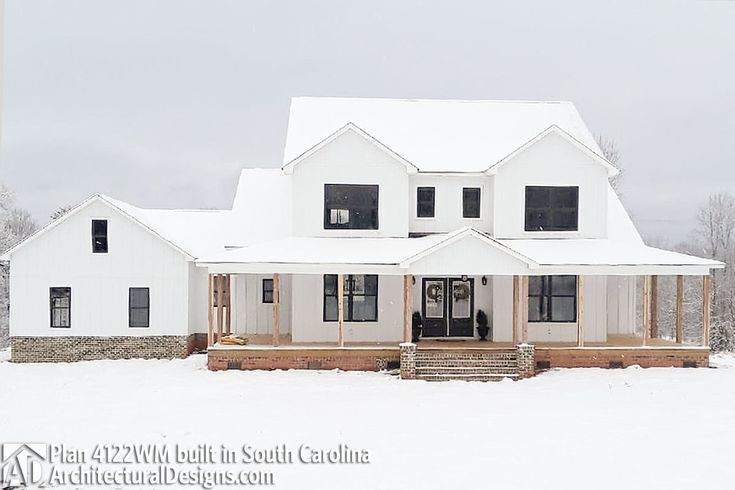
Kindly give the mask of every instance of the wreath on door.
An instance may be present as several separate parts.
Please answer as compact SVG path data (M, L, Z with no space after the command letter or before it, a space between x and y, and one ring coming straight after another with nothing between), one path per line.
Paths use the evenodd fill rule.
M441 285L437 284L429 284L426 291L427 298L435 302L440 300L442 296L442 289Z
M463 283L459 283L454 285L453 290L454 300L465 300L469 299L470 295L470 289L468 285Z

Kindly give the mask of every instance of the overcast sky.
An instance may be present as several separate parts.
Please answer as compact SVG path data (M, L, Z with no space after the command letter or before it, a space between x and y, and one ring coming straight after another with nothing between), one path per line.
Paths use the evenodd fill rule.
M592 131L617 141L625 169L624 202L645 235L682 238L693 224L694 213L710 193L722 190L735 192L735 1L649 2L498 2L365 0L361 1L87 0L6 0L5 17L1 180L16 190L18 202L43 223L58 205L75 203L98 191L146 207L226 207L231 204L239 167L278 166L281 162L290 96L304 95L431 98L573 100Z

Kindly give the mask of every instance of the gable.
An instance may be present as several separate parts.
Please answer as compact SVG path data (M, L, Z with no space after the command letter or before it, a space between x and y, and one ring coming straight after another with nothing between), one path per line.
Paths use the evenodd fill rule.
M556 163L573 162L583 162L597 165L605 169L608 178L618 174L620 171L595 150L577 140L567 132L556 126L551 126L527 142L487 169L486 173L493 175L506 165L511 165L518 161L524 161L528 159L528 154L532 153L542 159Z
M409 269L412 274L421 275L479 275L494 274L507 275L528 273L529 265L518 257L510 250L503 250L503 246L493 246L484 240L473 234L467 234L446 245L410 263Z
M75 235L86 244L82 248L85 252L89 249L90 229L86 228L87 222L94 218L103 219L113 219L126 222L126 226L131 225L136 230L164 243L168 247L173 249L187 258L194 258L184 250L160 235L120 207L116 206L114 201L99 195L94 195L78 205L58 219L50 222L37 231L8 250L3 254L0 260L10 260L13 255L23 250L28 249L42 248L46 246L45 242L51 237L56 240L59 235L70 234ZM84 225L80 225L80 220L86 220ZM124 237L119 244L125 244ZM42 241L41 245L35 244ZM111 229L107 232L112 234Z
M401 165L407 173L417 173L416 166L352 123L348 123L287 163L282 167L283 171L288 174L292 173L297 166L309 162L317 161L322 162L337 158L342 160L342 164L348 164L356 165L384 161Z

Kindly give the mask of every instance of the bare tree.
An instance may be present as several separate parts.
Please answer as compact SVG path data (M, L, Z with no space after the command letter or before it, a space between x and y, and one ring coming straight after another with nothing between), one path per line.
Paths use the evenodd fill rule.
M613 139L607 138L599 134L596 139L598 145L604 157L619 170L618 174L610 179L610 182L614 190L620 195L621 193L621 186L623 174L623 170L621 166L620 156L620 152L615 141Z
M710 195L705 205L697 212L697 225L690 242L682 246L681 251L698 254L703 254L713 259L731 263L735 257L735 197L725 191ZM711 289L711 345L714 350L735 350L735 273L730 267L723 270L713 270ZM701 290L698 295L701 299Z
M0 182L0 254L20 240L34 232L37 228L37 224L26 210L15 207L14 193ZM8 322L9 276L10 270L8 264L0 263L0 349L7 343Z

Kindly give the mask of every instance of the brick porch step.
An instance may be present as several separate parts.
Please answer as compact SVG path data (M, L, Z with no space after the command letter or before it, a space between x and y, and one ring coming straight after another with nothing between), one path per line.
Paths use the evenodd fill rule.
M517 355L516 351L480 350L469 351L461 350L431 349L433 350L417 350L415 357L415 378L430 381L464 380L469 381L493 381L505 378L518 378L518 366Z
M472 381L498 381L506 378L510 378L514 379L517 378L517 374L475 374L477 373L459 374L455 373L449 374L424 374L419 376L417 372L417 379L421 379L427 381L449 381L453 380Z

